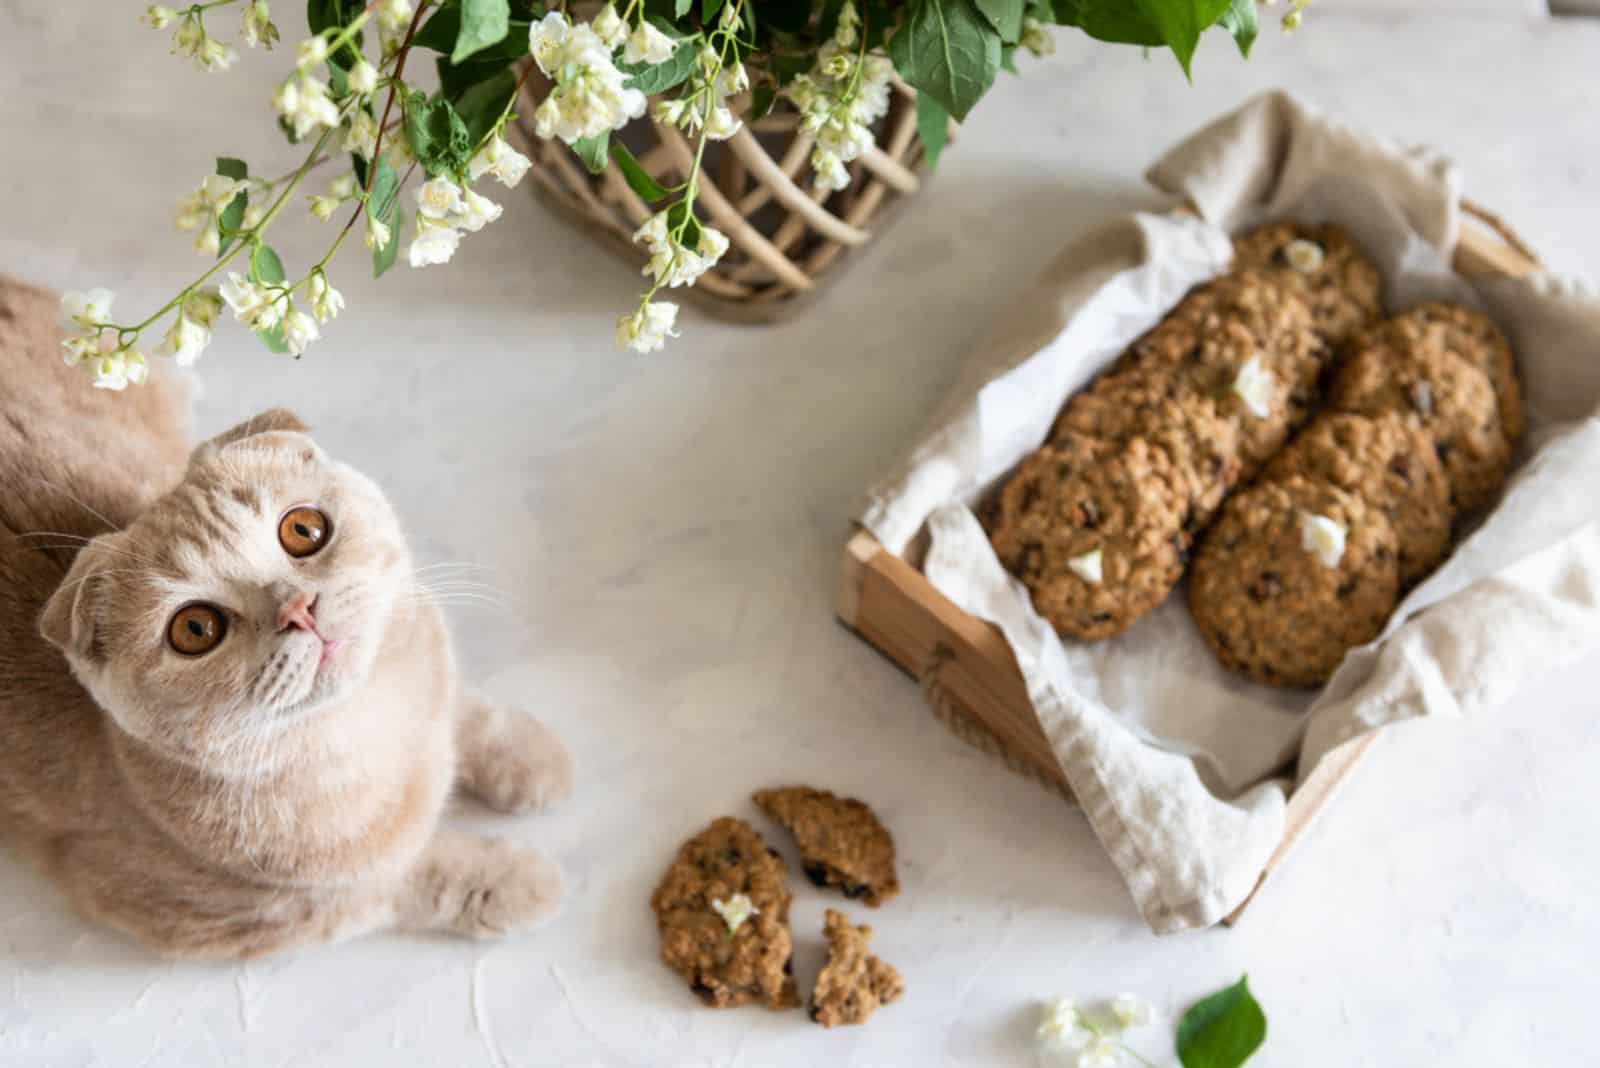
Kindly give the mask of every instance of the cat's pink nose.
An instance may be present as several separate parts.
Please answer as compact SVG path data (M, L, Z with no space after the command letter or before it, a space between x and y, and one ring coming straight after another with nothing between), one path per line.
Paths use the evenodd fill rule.
M314 611L316 603L316 596L298 592L287 602L280 607L277 616L277 629L282 631L292 628L308 631L315 633L316 629Z

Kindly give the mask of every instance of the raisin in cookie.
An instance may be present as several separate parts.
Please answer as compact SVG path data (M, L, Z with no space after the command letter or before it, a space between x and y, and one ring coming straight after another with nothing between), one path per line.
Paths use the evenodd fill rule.
M1501 428L1498 403L1488 378L1482 371L1448 350L1429 347L1393 347L1376 334L1364 338L1362 347L1344 363L1334 382L1330 403L1333 409L1370 415L1391 411L1412 415L1431 439L1450 482L1453 505L1458 512L1474 511L1490 503L1505 480L1512 449Z
M824 933L828 941L829 955L826 964L818 976L811 1001L810 1017L824 1027L864 1023L879 1007L892 1003L902 995L904 987L899 971L868 952L873 932L870 926L853 927L844 914L830 909L825 912Z
M1092 462L1083 462L1082 455L1089 447L1080 443L1048 444L1024 461L1001 497L1010 500L991 535L999 560L1028 587L1035 607L1062 634L1088 641L1116 637L1165 598L1182 573L1190 540L1186 529L1191 509L1188 479L1165 451L1134 437Z
M1241 477L1237 427L1218 412L1216 404L1188 387L1177 376L1143 371L1135 368L1103 375L1088 391L1078 394L1061 413L1052 432L1052 440L1068 441L1075 435L1115 443L1139 436L1164 450L1188 479L1194 522L1204 524Z
M1268 268L1307 299L1318 331L1334 349L1340 347L1381 314L1381 278L1375 265L1365 257L1342 229L1334 225L1306 225L1282 222L1260 227L1235 239L1235 268Z
M1384 516L1352 493L1293 475L1284 481L1260 484L1230 498L1197 552L1187 588L1192 614L1207 643L1226 667L1273 686L1312 687L1326 681L1350 649L1376 638L1398 601L1398 573L1395 535Z
M1408 587L1431 571L1449 551L1453 514L1448 480L1427 436L1415 423L1397 412L1368 416L1330 412L1314 420L1268 465L1263 481L1283 481L1298 474L1313 482L1326 482L1355 495L1387 518L1396 535L1401 586Z
M759 1002L774 1010L798 1006L799 998L792 975L792 943L787 921L791 897L784 862L745 821L723 816L683 845L651 898L660 934L662 960L691 984L689 988L709 1006L721 1008Z
M802 855L804 873L817 886L837 885L847 897L862 898L874 908L898 893L894 840L866 803L801 785L757 792L752 799L769 816L793 832Z
M1368 335L1397 348L1430 348L1450 351L1484 372L1496 394L1501 418L1501 428L1510 444L1515 445L1525 432L1525 415L1521 387L1511 346L1499 328L1485 314L1466 307L1442 302L1431 302L1420 305L1373 328Z

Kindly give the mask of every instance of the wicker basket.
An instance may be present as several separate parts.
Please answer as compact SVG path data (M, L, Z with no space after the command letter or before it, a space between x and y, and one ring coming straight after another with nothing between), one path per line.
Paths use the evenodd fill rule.
M851 166L851 185L836 193L816 190L811 180L811 136L799 129L799 114L781 100L766 117L746 125L730 140L707 144L696 212L727 235L731 245L722 260L682 294L716 318L748 323L775 322L796 313L847 260L849 252L866 244L920 188L925 156L916 130L915 91L896 80L889 111L876 128L876 141ZM601 175L590 174L563 142L533 136L531 117L548 88L535 74L524 87L517 132L531 161L535 190L564 216L609 245L630 262L642 266L649 257L630 235L652 212L612 164ZM682 183L693 157L693 146L679 130L645 118L626 127L620 135L648 173L664 186Z

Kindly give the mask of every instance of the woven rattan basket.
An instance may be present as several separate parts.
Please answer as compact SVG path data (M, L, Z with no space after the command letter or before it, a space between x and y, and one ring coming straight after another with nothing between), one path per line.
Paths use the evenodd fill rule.
M746 125L728 141L708 144L696 212L728 236L731 246L721 261L682 294L713 316L736 322L774 322L792 315L849 261L849 252L866 244L919 189L925 172L923 147L917 134L914 90L896 81L889 111L876 127L876 141L851 166L851 185L836 193L817 190L811 180L811 135L801 130L798 113L781 100L766 117ZM630 237L653 209L629 187L614 163L599 175L591 174L563 142L535 137L530 118L549 87L534 74L524 87L517 132L531 161L534 190L563 216L599 238L630 262L642 266L649 257ZM693 157L693 146L678 129L643 118L624 129L623 138L646 171L664 186L683 182Z

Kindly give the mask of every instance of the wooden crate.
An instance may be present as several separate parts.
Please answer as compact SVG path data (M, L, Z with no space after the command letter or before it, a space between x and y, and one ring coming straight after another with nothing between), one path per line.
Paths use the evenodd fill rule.
M906 560L884 549L871 534L861 529L850 538L843 552L835 608L840 620L921 683L935 714L964 740L1003 759L1012 768L1071 798L1069 787L1030 703L1014 655L996 627L965 612L938 592L916 566L922 549L914 544ZM1328 753L1288 800L1285 833L1250 896L1223 922L1232 925L1254 898L1267 876L1288 857L1379 737L1370 732ZM1522 277L1538 269L1537 258L1497 217L1474 204L1462 202L1467 217L1453 266L1460 275Z

